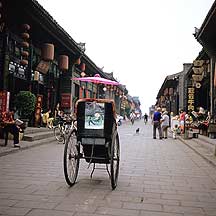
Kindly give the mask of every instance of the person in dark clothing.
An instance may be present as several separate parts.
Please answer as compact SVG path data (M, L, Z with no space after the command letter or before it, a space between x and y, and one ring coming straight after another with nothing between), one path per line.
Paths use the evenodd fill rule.
M8 139L8 133L11 132L9 133L13 134L14 140L14 147L20 147L19 142L19 133L21 129L20 128L18 125L17 126L13 117L14 113L12 112L6 112L2 114L2 120L4 125L4 129L2 130L4 130L5 138L5 146L7 145Z
M144 115L144 123L146 124L148 121L148 116L146 112Z
M154 111L153 120L153 139L156 139L156 129L158 129L159 134L159 138L162 139L162 135L161 122L162 117L161 114L161 109L159 106L155 112Z

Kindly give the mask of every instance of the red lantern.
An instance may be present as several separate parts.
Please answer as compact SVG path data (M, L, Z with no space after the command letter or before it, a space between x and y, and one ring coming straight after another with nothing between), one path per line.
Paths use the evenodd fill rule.
M21 35L23 39L29 39L29 37L30 37L28 33L22 33L22 35Z
M69 60L68 56L64 55L60 55L59 58L59 69L64 71L68 70Z
M29 43L25 41L24 41L21 43L22 47L27 48L29 48Z
M27 51L22 51L21 54L22 56L27 57L29 56L29 52Z
M42 58L43 60L52 61L54 58L54 45L52 44L46 43L43 45L42 52Z
M28 60L23 59L23 60L20 61L20 64L23 65L28 65Z
M30 29L30 25L28 24L23 24L22 27L25 31L29 31Z
M81 67L81 71L85 71L85 63L82 63L80 69Z

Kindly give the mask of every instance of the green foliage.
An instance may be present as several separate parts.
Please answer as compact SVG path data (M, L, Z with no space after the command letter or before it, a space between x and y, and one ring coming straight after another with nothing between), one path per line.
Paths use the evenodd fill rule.
M36 96L29 91L20 91L17 95L15 101L15 107L16 107L21 118L26 119L30 119L35 109L36 97Z

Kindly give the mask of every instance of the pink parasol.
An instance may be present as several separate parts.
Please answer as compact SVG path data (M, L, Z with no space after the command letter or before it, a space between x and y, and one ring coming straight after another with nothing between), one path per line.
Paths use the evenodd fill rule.
M86 82L90 82L98 84L102 84L113 85L120 85L120 83L118 82L103 78L98 74L94 74L96 75L93 77L87 77L73 78L73 80L76 80Z

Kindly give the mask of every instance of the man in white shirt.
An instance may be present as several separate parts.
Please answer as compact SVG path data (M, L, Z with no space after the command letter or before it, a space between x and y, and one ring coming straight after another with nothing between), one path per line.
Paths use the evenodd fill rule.
M169 120L168 112L166 111L164 111L162 115L162 120L160 121L162 121L161 125L163 134L163 138L167 139L168 135Z

